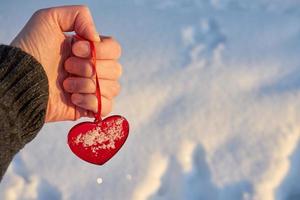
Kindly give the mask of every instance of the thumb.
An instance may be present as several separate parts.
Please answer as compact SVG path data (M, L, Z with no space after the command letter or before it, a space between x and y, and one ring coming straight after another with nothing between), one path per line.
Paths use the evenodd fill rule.
M79 35L84 38L91 41L98 42L100 41L100 38L98 33L97 33L95 25L91 14L88 7L79 5L80 6L66 6L50 8L51 11L57 24L63 32L69 32L74 31Z

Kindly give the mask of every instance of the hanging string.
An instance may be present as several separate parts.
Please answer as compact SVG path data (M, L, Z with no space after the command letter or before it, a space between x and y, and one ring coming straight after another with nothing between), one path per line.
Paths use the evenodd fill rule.
M98 104L98 109L96 113L94 114L95 120L95 122L100 122L102 120L101 117L101 109L102 107L100 86L99 82L98 77L96 66L96 58L97 60L96 54L96 50L94 42L90 41L88 41L90 45L92 64L93 70L95 74L96 82L96 93L95 93L97 98ZM79 40L85 40L85 39L78 35L75 35L74 37Z

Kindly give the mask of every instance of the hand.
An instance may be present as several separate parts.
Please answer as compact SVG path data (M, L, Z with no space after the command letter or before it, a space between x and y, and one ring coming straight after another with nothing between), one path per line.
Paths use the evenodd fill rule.
M121 74L121 66L117 60L120 56L121 50L120 46L116 41L109 37L101 37L101 42L99 35L96 30L93 20L88 8L84 6L65 6L38 10L32 17L15 39L14 39L10 45L18 47L35 57L42 65L47 75L49 84L49 97L46 116L46 122L54 121L75 120L81 117L93 117L93 112L97 112L97 99L94 94L96 89L95 85L94 74L90 59L90 51L88 41L76 41L64 33L74 31L83 38L94 42L96 47L97 61L96 67L100 84L102 105L102 116L108 115L112 108L112 99L120 92L120 86L117 80Z

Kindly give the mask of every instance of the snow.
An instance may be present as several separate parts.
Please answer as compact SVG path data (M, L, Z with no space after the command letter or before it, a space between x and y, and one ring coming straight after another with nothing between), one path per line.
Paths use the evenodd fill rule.
M183 200L215 199L220 200L289 200L300 199L299 173L300 161L300 69L300 27L299 20L300 2L295 0L255 0L251 1L233 0L150 0L120 1L86 1L91 9L100 32L114 35L123 46L123 56L121 61L124 67L124 73L121 81L123 89L116 102L114 112L126 116L130 123L130 134L128 140L118 154L106 164L100 167L86 163L76 158L68 148L66 141L68 130L76 123L70 122L46 124L36 139L24 148L15 158L11 164L0 186L0 199L16 200L27 199L66 199L78 200L82 199ZM61 1L31 1L21 7L17 7L15 2L6 3L0 8L1 16L11 16L11 21L0 20L0 24L7 28L1 35L0 41L8 43L36 8L73 3L77 2ZM14 14L22 16L20 21Z

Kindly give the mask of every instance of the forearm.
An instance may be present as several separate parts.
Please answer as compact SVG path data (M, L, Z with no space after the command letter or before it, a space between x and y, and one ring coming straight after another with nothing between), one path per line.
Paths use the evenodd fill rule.
M17 48L1 45L0 48L0 181L13 157L19 150L23 148L25 144L31 141L42 127L44 123L48 98L48 82L47 77L42 67L33 57Z

